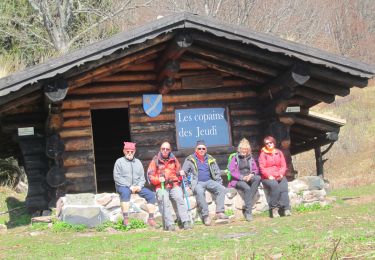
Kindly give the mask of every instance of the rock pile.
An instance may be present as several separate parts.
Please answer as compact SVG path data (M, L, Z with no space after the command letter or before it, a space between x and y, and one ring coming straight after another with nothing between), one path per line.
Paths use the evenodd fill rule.
M120 206L119 194L111 193L94 194L84 193L82 194L70 194L60 198L57 204L57 217L61 220L73 224L84 224L90 227L96 226L106 221L110 221L114 222L122 218ZM295 180L289 183L289 195L292 208L302 204L307 205L318 203L323 206L330 203L326 192L327 186L320 177L312 176L307 176ZM242 218L242 210L244 206L243 194L235 189L229 188L225 199L225 206L227 211L231 211L235 218ZM130 204L130 217L140 219L146 221L148 216L146 209L146 201L137 195L132 194ZM267 197L267 192L260 185L257 195L254 200L253 214L261 213L268 210ZM193 218L197 220L199 219L195 197L189 191L189 202ZM216 205L210 193L206 192L206 196L209 207L210 215L214 218ZM157 210L155 214L156 218L161 218L160 212Z

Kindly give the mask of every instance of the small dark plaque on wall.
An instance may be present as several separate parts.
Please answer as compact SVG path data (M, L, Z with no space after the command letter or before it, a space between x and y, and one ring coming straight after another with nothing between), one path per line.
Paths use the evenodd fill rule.
M199 140L204 140L207 146L227 146L231 145L231 140L230 127L227 109L220 107L213 108L204 108L182 109L175 109L175 120L177 145L179 149L183 149L195 147L196 141Z

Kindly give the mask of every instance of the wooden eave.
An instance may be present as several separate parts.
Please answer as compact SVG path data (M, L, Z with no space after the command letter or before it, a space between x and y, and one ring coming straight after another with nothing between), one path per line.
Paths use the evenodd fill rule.
M303 152L308 151L318 146L323 146L331 143L336 141L341 128L345 125L346 121L342 119L336 118L315 112L310 111L306 114L299 114L294 116L295 123L291 126L290 133L292 143L290 151L294 155Z

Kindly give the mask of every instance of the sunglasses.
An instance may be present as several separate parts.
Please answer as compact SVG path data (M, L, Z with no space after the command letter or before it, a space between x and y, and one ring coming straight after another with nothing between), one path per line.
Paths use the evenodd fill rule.
M134 154L135 152L136 151L128 150L130 151L125 151L126 154Z
M170 151L172 149L168 148L161 148L162 151Z
M196 149L199 150L203 150L203 151L207 149L203 147L199 147L199 148Z

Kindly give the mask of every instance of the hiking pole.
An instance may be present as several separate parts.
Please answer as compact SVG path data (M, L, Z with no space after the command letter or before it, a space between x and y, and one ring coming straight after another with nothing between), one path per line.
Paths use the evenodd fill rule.
M165 185L164 187L165 181L165 179L162 183L161 181L161 185L162 199L161 205L162 207L162 223L164 231L166 229L165 216L165 212L164 197ZM164 178L164 173L162 173L161 176L162 177Z
M188 195L185 184L185 179L187 178L183 178L182 180L182 184L183 192L184 192L187 205L188 209L189 216L191 225L193 225L193 219L191 210L190 206L190 202L188 196Z

